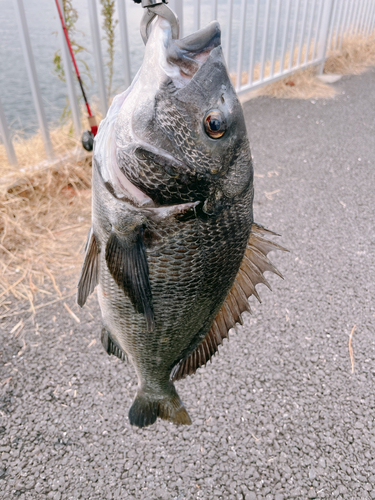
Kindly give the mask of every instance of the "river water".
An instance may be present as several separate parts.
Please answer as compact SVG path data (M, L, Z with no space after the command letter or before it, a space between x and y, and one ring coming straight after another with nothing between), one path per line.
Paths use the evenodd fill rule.
M13 3L9 0L0 0L0 96L10 128L14 131L22 131L27 136L35 132L38 126L23 56ZM59 49L59 40L57 36L58 22L57 12L54 0L24 0L26 14L39 82L48 121L52 126L57 124L67 103L66 83L60 81L54 69L53 61L55 52ZM78 31L74 38L87 50L79 56L88 65L92 81L84 73L84 63L78 62L82 72L90 102L95 102L98 92L95 75L95 68L92 52L91 36L87 8L87 0L73 0L73 4L79 15L76 25ZM132 77L134 76L142 61L144 46L138 30L143 10L139 4L134 4L132 0L126 1ZM115 51L113 87L112 96L124 89L119 29L117 25L115 33ZM240 8L241 0L233 0L233 13L231 55L230 69L235 71L240 21ZM193 32L193 0L184 0L184 35ZM222 27L223 41L226 43L227 0L219 0L218 19ZM211 0L201 0L201 28L211 20ZM250 29L246 30L244 61L248 61L250 46ZM246 26L253 25L251 19L253 0L248 0ZM258 28L257 54L260 51L262 30ZM261 7L259 18L261 24L265 2L260 2ZM102 45L103 54L106 59L106 45L103 40ZM99 23L103 23L98 2ZM272 34L272 26L275 21L271 16L270 25ZM272 40L269 40L267 52L269 52ZM80 95L78 87L76 95Z

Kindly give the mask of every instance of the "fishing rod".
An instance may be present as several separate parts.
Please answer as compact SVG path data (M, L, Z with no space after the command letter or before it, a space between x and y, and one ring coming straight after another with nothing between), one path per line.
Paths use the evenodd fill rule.
M82 138L82 144L84 148L88 151L92 151L93 147L94 137L96 136L98 128L95 117L92 113L86 96L82 82L76 62L74 54L71 46L68 34L63 15L62 14L58 0L55 0L66 41L68 46L69 50L76 74L81 90L84 99L88 114L88 119L90 130L83 131Z

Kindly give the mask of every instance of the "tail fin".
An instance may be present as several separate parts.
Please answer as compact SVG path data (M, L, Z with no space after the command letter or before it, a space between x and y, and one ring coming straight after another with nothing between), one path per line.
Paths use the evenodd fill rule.
M157 417L166 420L168 420L176 424L181 424L190 425L192 422L177 393L173 384L171 384L168 392L165 397L157 398L151 393L146 392L141 389L138 391L135 399L129 411L129 419L131 424L141 428L155 423Z

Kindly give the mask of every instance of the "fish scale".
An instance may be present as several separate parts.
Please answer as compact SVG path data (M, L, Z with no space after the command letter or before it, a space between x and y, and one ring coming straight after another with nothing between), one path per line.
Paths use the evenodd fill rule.
M149 270L156 321L155 331L147 333L144 317L140 315L129 314L132 308L131 301L116 284L107 270L103 256L100 264L101 272L99 280L101 284L100 301L102 310L111 311L111 317L104 316L104 324L132 360L138 357L140 344L148 355L143 354L138 364L157 377L156 369L160 370L163 375L172 369L183 353L190 352L198 341L206 335L217 312L231 287L242 258L248 239L252 222L249 207L244 204L242 208L243 214L236 207L232 209L232 213L226 212L217 220L200 221L196 220L187 223L170 239L165 240L163 249L147 251ZM182 245L185 251L183 260L175 248ZM197 249L197 235L203 235L200 239L208 244L203 244ZM229 241L228 233L238 234L236 240ZM156 351L163 360L163 367L155 358ZM172 341L164 345L160 340L166 336ZM194 339L190 340L191 332L199 327ZM245 212L249 214L248 221L244 216ZM118 323L124 326L118 328Z
M253 166L242 109L228 75L220 44L219 23L212 23L206 28L182 40L172 40L170 23L158 18L147 42L144 62L130 89L114 99L107 116L100 125L94 148L92 223L78 287L77 301L82 307L96 286L102 315L102 342L107 353L131 361L138 378L138 391L129 412L130 423L139 427L153 424L158 417L179 424L190 424L191 420L178 395L173 381L194 373L214 355L231 328L242 321L241 314L250 309L247 299L252 294L258 297L255 287L258 283L268 284L263 275L264 271L278 272L267 259L268 252L279 247L263 237L272 233L253 222ZM191 64L187 77L183 72Z

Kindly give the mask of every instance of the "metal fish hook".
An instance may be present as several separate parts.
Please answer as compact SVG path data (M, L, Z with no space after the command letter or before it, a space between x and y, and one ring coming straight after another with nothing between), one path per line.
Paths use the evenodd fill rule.
M179 21L177 17L171 9L167 6L168 0L142 0L142 5L145 9L145 11L141 21L140 28L141 35L145 45L146 44L150 33L151 21L158 15L166 19L170 22L172 29L172 38L175 39L179 38Z

